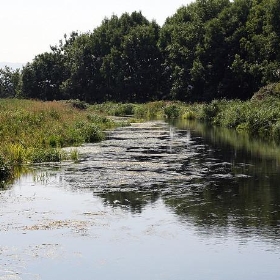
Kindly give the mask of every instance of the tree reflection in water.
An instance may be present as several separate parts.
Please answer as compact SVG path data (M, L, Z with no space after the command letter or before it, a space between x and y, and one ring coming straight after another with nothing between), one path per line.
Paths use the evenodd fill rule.
M196 227L206 233L219 232L235 232L245 236L251 234L279 240L280 220L280 190L279 186L280 178L279 165L280 149L253 139L252 146L248 146L250 142L244 135L239 135L229 130L210 128L200 124L185 123L172 128L172 141L167 150L179 155L178 161L174 162L173 171L186 176L182 179L169 179L159 184L154 181L154 185L141 190L141 184L116 191L105 190L98 195L103 198L105 203L115 207L122 207L128 209L134 214L143 211L146 205L154 202L161 198L180 218L184 222L190 222ZM149 161L149 147L141 154L136 156L143 161ZM182 145L182 139L188 138L186 146ZM151 154L155 155L155 147L151 147ZM189 156L182 157L182 153L189 153ZM173 159L169 158L169 168ZM274 150L274 154L270 151Z

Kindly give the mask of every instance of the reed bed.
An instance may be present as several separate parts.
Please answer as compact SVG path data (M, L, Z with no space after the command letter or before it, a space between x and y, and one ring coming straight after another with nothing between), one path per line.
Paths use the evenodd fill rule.
M8 99L0 99L0 137L1 141L0 150L0 180L8 176L8 169L19 165L42 162L59 161L63 159L77 157L77 155L66 155L61 148L68 146L77 146L87 142L95 142L103 140L105 136L104 131L113 127L117 124L110 119L97 113L91 108L80 108L73 103L60 101L46 102L30 100Z

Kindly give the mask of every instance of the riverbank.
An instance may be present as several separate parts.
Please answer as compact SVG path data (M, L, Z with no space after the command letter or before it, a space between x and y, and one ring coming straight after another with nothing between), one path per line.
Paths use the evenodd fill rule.
M266 96L262 96L257 93L254 99L246 101L234 100L214 100L209 103L194 103L192 104L180 102L175 102L157 101L144 104L120 104L106 103L94 105L95 109L101 113L109 112L114 115L130 114L139 119L187 119L191 120L195 119L199 121L204 122L210 125L233 129L239 132L247 133L251 136L275 142L276 144L280 144L280 101L279 97L270 95Z
M123 124L118 123L95 112L92 108L81 102L77 101L63 101L45 102L30 100L6 99L0 99L0 107L1 111L0 120L0 135L1 139L0 156L0 182L6 180L14 174L13 170L16 166L44 162L58 162L62 160L69 159L76 160L78 155L74 149L67 155L61 148L68 146L78 146L84 143L102 141L105 137L104 130L112 128Z
M13 175L13 170L16 166L44 162L58 162L62 160L70 159L74 161L78 159L78 153L76 149L72 149L67 153L60 148L78 146L84 143L98 142L105 138L105 130L114 128L120 125L128 125L130 121L117 122L106 116L133 116L129 121L155 119L195 119L209 124L233 129L260 138L280 143L280 99L276 96L262 97L258 95L253 99L249 101L230 100L215 100L210 103L201 103L189 104L181 102L157 101L144 104L125 104L108 102L100 104L89 105L79 101L61 101L45 102L30 100L0 99L1 114L0 119L0 134L2 141L0 149L0 181L3 182Z

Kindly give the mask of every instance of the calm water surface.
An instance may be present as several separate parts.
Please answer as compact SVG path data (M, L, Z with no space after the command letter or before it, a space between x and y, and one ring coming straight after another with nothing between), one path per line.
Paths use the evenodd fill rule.
M5 190L0 191L0 279L136 279L142 280L167 279L174 280L197 279L280 279L280 148L271 144L261 143L230 131L208 128L200 124L188 123L167 124L160 120L118 129L108 134L108 139L102 143L88 145L78 148L82 159L77 163L66 163L56 166L36 166L33 172L24 175Z

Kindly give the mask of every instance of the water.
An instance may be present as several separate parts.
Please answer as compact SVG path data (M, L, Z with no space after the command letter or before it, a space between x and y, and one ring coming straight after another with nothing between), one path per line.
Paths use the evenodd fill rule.
M51 166L36 166L34 171L22 176L7 189L0 191L0 279L168 279L172 280L197 279L280 279L280 187L280 173L279 169L280 149L276 146L259 142L226 130L212 129L196 123L180 123L172 124L156 121L119 129L109 133L107 141L80 147L81 160L77 163L70 162Z

